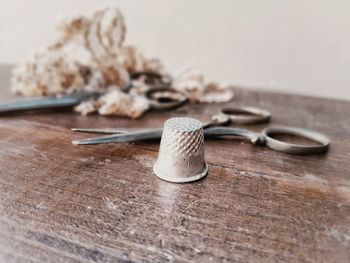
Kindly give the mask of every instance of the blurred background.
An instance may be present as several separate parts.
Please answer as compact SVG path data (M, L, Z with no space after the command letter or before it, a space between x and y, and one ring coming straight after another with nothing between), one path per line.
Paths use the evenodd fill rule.
M53 36L55 23L59 17L77 14L90 14L97 8L113 5L120 7L127 24L127 43L134 44L147 54L161 58L170 71L175 72L188 68L195 68L204 73L207 80L227 81L239 86L256 89L266 89L286 93L293 93L350 100L350 1L327 1L313 0L303 1L299 0L291 1L269 0L265 1L253 0L249 1L239 0L169 0L165 1L155 0L132 1L128 0L111 1L103 0L62 0L58 1L48 0L38 0L34 1L16 0L7 1L1 0L0 17L0 64L14 64L19 62L40 46L44 46Z

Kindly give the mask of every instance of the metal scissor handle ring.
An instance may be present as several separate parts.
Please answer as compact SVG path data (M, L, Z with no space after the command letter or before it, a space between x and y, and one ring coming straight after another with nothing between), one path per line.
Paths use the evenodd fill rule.
M275 150L290 154L303 155L323 153L327 152L329 147L330 141L326 136L321 133L312 130L300 128L286 127L272 127L264 129L262 133L265 137L266 142L265 142L268 147ZM289 143L279 140L275 139L270 136L274 134L281 134L298 136L309 139L320 144L321 145L302 145Z
M270 118L271 118L271 114L269 111L253 107L239 106L235 106L231 107L226 107L221 109L220 112L221 115L225 115L229 117L232 122L232 123L243 124L255 124L269 122ZM244 114L245 115L240 115L240 114Z
M177 108L182 106L188 102L187 98L184 94L179 91L174 89L167 86L156 86L158 87L153 87L148 91L146 93L146 97L149 99L150 103L151 109L160 110L168 110Z
M162 74L156 72L150 71L138 71L130 74L130 78L131 80L125 87L121 87L124 92L128 92L133 88L133 84L132 80L134 80L139 78L142 76L143 76L157 82L158 83L147 83L147 80L146 83L147 85L152 86L165 86L169 88L171 86L172 80L171 76L170 75Z
M131 79L136 79L142 76L143 76L154 79L160 81L161 84L170 85L171 85L172 80L170 76L169 75L161 74L156 72L150 71L139 71L131 74Z

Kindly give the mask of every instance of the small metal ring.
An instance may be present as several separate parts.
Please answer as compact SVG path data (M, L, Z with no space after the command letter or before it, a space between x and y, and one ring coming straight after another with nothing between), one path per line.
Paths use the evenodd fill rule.
M263 130L262 133L265 137L266 141L266 145L270 148L278 151L290 154L303 155L322 153L326 153L329 147L330 141L326 136L321 133L312 130L300 128L286 127L271 127ZM299 136L316 142L322 145L302 145L289 143L275 139L270 136L274 134L281 134Z
M269 111L253 107L238 106L223 108L220 110L220 114L227 115L233 123L242 124L255 124L269 122L269 121L271 117L271 113ZM248 115L239 115L240 113L246 114Z
M177 90L167 87L154 87L147 91L145 95L149 99L150 103L152 109L159 110L168 110L177 108L182 106L188 102L187 98L184 94Z

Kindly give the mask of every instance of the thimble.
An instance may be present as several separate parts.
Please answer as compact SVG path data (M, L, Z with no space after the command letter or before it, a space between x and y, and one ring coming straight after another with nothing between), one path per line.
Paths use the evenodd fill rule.
M170 118L165 122L162 135L158 157L153 168L154 173L160 178L167 181L178 183L183 183L195 181L205 177L208 171L208 167L204 159L204 135L202 125L202 123L196 119L183 117Z

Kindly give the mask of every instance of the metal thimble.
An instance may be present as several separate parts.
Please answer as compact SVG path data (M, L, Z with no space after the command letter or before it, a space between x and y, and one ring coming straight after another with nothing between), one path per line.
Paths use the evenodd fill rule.
M202 125L202 123L196 119L184 117L177 117L169 119L165 122L162 134L159 153L157 160L154 165L153 170L158 177L164 180L177 183L183 183L195 181L205 177L208 171L208 167L204 159L204 135Z

